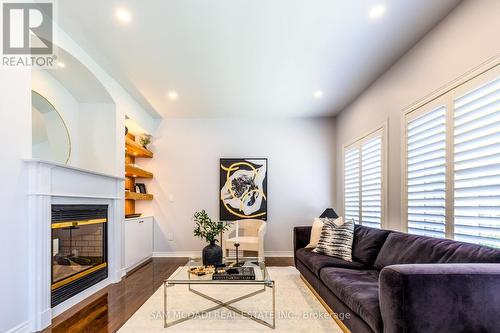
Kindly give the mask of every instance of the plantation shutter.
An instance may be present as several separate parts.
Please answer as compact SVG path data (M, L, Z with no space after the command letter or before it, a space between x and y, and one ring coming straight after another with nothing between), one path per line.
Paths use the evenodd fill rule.
M500 77L485 84L454 99L454 135L454 239L491 246L500 247Z
M439 106L411 120L407 121L407 154L406 158L407 168L407 216L409 233L439 237L445 237L446 211L446 138L446 106Z
M353 219L355 223L359 223L360 219L360 186L359 181L360 167L359 148L354 148L345 152L344 173L344 216L346 220Z
M370 140L362 145L361 152L361 224L366 226L379 228L381 227L382 211L382 137L378 136Z

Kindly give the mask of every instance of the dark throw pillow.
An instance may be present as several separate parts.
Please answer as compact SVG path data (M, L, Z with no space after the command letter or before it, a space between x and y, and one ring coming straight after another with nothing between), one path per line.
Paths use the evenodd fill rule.
M337 258L348 261L352 261L352 249L354 234L354 220L346 220L343 224L341 218L335 220L326 218L324 222L319 241L317 246L313 251L313 252Z

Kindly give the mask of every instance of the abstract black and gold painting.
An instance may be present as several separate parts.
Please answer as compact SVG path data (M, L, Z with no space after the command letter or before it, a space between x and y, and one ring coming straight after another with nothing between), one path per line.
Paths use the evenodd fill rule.
M250 158L246 159L236 158L222 158L220 161L220 192L219 196L220 210L220 221L231 221L243 219L254 219L267 220L267 178L268 162L266 158Z

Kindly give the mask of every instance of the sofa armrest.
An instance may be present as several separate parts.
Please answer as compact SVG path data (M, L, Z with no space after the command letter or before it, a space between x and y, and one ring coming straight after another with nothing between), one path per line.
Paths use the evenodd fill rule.
M298 226L293 228L293 236L294 260L296 264L296 251L301 248L303 248L309 244L312 226Z
M409 332L492 332L499 329L497 318L500 311L500 264L410 264L388 266L382 269L379 280L380 284L379 294L380 298L380 306L385 333Z

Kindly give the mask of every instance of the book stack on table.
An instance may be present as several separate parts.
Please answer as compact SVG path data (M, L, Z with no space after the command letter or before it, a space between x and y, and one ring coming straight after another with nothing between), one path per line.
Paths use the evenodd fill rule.
M253 267L222 267L216 269L212 276L212 280L255 280L255 272Z

